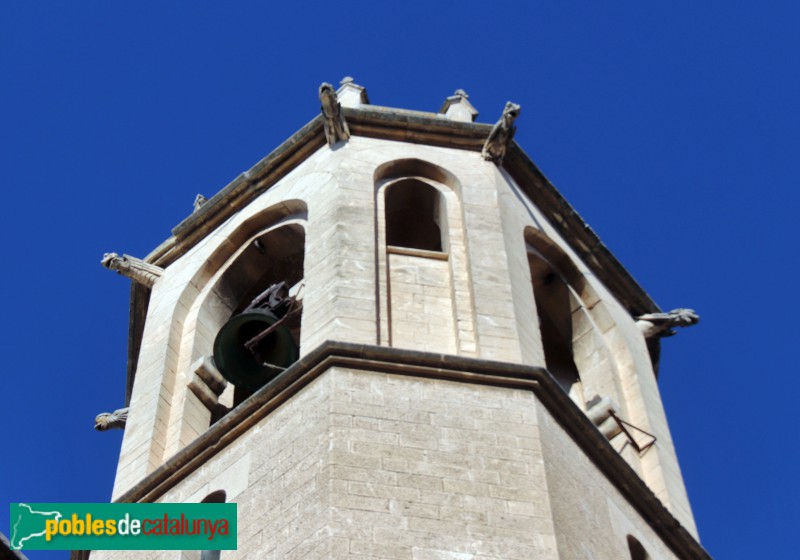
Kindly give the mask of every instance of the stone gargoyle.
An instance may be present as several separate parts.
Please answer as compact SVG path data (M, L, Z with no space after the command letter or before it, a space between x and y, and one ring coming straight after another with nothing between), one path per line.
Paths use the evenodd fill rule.
M342 112L340 103L337 98L337 95L332 85L328 83L322 83L319 88L319 97L321 104L321 111L324 119L323 122L325 135L329 146L332 146L339 141L345 141L349 139L350 135L349 129Z
M520 112L520 105L514 103L509 101L506 104L501 117L492 129L482 149L482 156L485 160L492 161L498 164L502 163L504 157L509 143L513 137L516 130L514 123Z
M111 429L124 429L126 424L129 409L127 408L118 409L111 413L102 413L96 416L95 421L94 429L100 431L105 431Z
M636 318L636 325L643 334L645 338L667 337L676 334L674 327L685 327L694 325L700 322L700 317L694 310L685 308L679 308L666 313L651 313L642 315Z
M113 252L111 253L105 253L101 261L102 266L117 273L127 277L134 281L151 289L155 283L161 276L163 272L162 268L145 262L145 261L129 255L120 255Z

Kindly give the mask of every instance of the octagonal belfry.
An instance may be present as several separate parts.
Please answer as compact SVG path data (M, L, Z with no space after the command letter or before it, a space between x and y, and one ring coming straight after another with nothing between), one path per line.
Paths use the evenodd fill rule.
M508 102L495 125L474 123L477 112L462 89L446 99L439 114L371 106L364 88L345 78L338 90L325 83L319 89L321 113L265 158L209 199L199 196L193 212L145 259L108 254L103 264L133 279L127 419L113 496L115 501L199 502L210 496L238 503L239 550L221 552L223 558L562 559L587 558L708 558L700 545L655 379L660 336L698 321L691 309L663 314L512 139L520 106ZM90 558L201 558L202 552L94 552Z

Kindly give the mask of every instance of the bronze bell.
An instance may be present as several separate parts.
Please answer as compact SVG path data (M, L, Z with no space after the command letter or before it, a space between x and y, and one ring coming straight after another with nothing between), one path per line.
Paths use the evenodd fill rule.
M269 309L251 307L231 318L221 329L215 338L213 352L215 364L222 375L233 384L254 391L269 382L298 359L299 351L291 332L282 319Z

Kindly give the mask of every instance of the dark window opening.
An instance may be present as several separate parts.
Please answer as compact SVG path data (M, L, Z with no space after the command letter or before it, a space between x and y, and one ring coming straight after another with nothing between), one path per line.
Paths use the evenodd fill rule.
M630 535L627 536L627 541L630 554L631 560L650 560L650 557L641 543L637 539Z
M222 490L218 490L213 492L204 498L200 503L225 503L226 499L226 491Z
M225 503L226 499L226 492L223 490L218 490L213 492L204 498L200 503ZM221 550L203 550L200 554L200 560L220 560L221 556Z
M386 242L388 246L393 246L431 251L442 252L442 236L440 226L440 193L434 188L417 180L409 179L394 184L387 188L385 196L386 218Z
M569 393L573 385L580 380L578 369L574 361L572 344L573 338L570 291L560 274L546 261L538 255L529 253L528 258L543 347L545 356L546 367L563 389Z

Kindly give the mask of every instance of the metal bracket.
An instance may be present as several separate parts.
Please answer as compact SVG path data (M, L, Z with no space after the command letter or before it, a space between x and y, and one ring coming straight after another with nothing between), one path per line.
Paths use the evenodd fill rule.
M621 419L615 412L611 411L610 415L615 421L628 439L619 451L621 454L626 445L631 445L637 452L640 456L655 444L657 440L656 436ZM636 440L630 430L634 430L648 437L649 441L645 445L640 445Z

